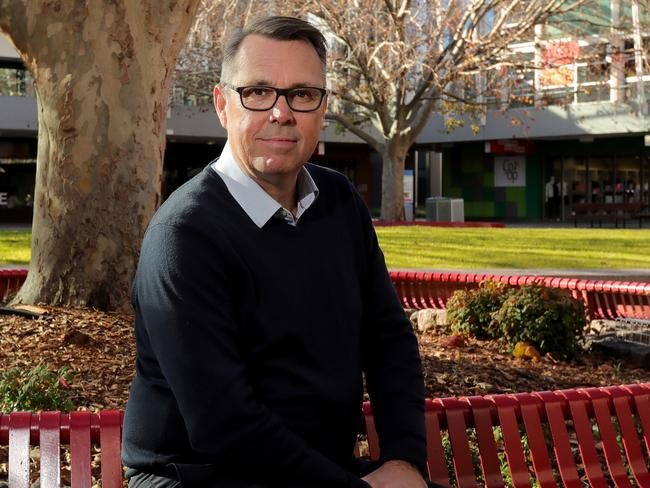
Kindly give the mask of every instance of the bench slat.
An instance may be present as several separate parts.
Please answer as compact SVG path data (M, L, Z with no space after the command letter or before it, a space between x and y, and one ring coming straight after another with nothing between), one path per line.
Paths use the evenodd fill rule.
M621 488L630 488L633 486L629 479L622 461L620 448L616 440L616 435L612 421L608 395L601 390L596 388L588 388L580 391L584 391L590 397L597 423L608 469L611 477L616 487Z
M91 450L90 422L91 414L88 412L70 412L70 439L71 461L71 488L86 488L91 486L91 458L90 454Z
M650 453L650 387L647 391L640 385L627 385L622 388L633 395L637 414L639 418L642 430L642 434L645 444L647 452Z
M41 488L60 488L60 476L60 422L61 416L59 412L42 412L39 416L39 431L41 456L40 475L40 484Z
M494 403L488 399L477 396L468 398L470 404L472 409L478 444L482 471L486 487L489 488L503 488L505 485L500 469L500 463L498 457L498 449L495 441L493 427L491 410L494 408Z
M609 484L601 468L600 460L596 451L596 442L593 435L592 424L587 412L587 406L588 400L585 396L574 390L566 390L561 392L562 396L567 399L571 413L581 456L586 475L592 487L597 488L608 488Z
M445 408L447 426L451 445L454 468L456 478L459 488L470 488L478 486L474 475L473 464L467 433L467 427L465 421L465 413L468 408L467 403L451 398L441 400Z
M29 488L29 466L30 460L29 456L31 413L27 412L15 412L10 414L9 419L9 475L8 479L10 488Z
M630 398L618 388L608 388L607 392L613 396L613 402L622 435L624 447L629 465L634 476L637 482L640 486L650 486L650 477L641 448L637 434L632 413L630 407Z
M374 416L366 414L365 418L366 424L368 445L369 451L369 456L371 460L378 460L380 455L379 448L379 441L375 425Z
M445 453L443 448L441 432L440 417L443 413L443 406L437 401L427 400L425 415L425 428L427 443L427 466L430 479L434 482L443 486L450 486L448 475ZM368 422L368 416L365 421Z
M565 419L562 398L551 392L542 392L537 394L543 401L545 410L553 441L553 449L563 485L569 488L581 488L582 485L573 456Z
M515 410L518 404L514 398L504 395L496 395L492 397L495 402L505 448L505 452L513 484L515 488L531 488L527 463L524 455L518 421Z
M122 420L120 412L116 411L105 411L99 413L100 433L100 437L102 456L101 470L102 476L102 484L103 488L122 488L121 441L121 430Z
M542 404L540 399L530 394L518 394L514 396L520 404L521 412L528 439L528 445L530 449L533 467L538 481L542 488L557 488L557 484L554 476L539 412L539 406Z

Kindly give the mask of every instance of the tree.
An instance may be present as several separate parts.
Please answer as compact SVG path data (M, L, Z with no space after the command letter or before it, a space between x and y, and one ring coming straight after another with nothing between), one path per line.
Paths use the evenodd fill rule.
M7 35L33 77L36 91L39 128L36 182L32 231L32 256L27 280L16 297L17 302L88 306L102 309L125 309L128 304L128 295L144 231L160 200L167 102L176 62L200 0L117 0L110 2L99 0L0 0L0 30Z
M274 12L291 13L311 21L327 33L330 43L328 77L332 89L327 118L366 141L383 159L381 218L403 219L403 171L407 152L434 112L445 114L448 131L464 122L464 114L480 120L488 107L504 111L513 106L542 107L549 104L568 104L578 98L600 100L602 96L593 90L621 90L624 74L615 75L625 66L618 66L629 53L624 52L621 38L621 56L613 55L614 63L609 62L606 39L623 35L631 38L632 12L628 21L614 19L614 0L611 7L600 0L405 0L398 4L392 0L312 0L297 2L286 1L272 7ZM205 5L193 29L196 41L182 57L177 85L181 92L208 96L218 75L221 56L220 43L226 29L240 25L260 11L261 2L250 0L236 2L239 10L231 9L228 22L218 22L224 12L210 9L211 0L204 0ZM590 46L571 51L582 37L591 37ZM580 80L602 78L602 83L582 86ZM472 129L478 134L481 124L473 124ZM618 76L619 82L609 81L608 76ZM513 116L514 125L525 122ZM561 39L567 36L575 40L567 42ZM589 66L576 68L578 62ZM627 48L636 53L639 49Z
M213 89L220 79L223 43L233 30L242 27L255 17L266 15L277 15L290 14L292 10L292 3L273 0L234 0L227 2L216 0L202 0L184 48L181 52L178 60L172 92L175 100L184 103L188 102L211 106Z
M381 219L403 220L403 172L407 153L434 111L447 112L461 102L475 103L477 96L487 91L486 76L472 76L501 68L514 41L532 37L535 26L544 22L549 16L566 11L580 4L582 0L383 0L313 0L306 3L302 12L328 33L332 43L329 73L334 99L329 108L328 117L367 142L383 159ZM492 76L495 83L502 81L498 76Z

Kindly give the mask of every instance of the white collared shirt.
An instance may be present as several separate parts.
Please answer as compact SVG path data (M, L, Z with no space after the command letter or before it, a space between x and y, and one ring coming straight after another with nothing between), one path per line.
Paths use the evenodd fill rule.
M261 228L273 217L284 219L289 225L296 226L299 219L317 198L319 191L309 172L303 167L299 173L297 182L298 188L298 204L295 218L290 210L285 208L267 193L249 176L242 170L235 160L228 140L220 156L210 167L221 177L231 195L256 225Z

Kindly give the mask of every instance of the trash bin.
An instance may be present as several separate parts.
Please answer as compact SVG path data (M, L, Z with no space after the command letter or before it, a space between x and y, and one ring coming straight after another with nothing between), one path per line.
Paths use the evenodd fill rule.
M464 222L464 200L457 198L435 197L428 197L426 200L426 219L430 221L441 222Z

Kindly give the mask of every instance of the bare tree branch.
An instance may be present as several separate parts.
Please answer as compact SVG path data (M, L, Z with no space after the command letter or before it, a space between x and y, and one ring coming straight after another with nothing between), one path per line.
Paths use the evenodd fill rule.
M329 113L326 115L326 119L335 121L339 123L344 127L355 135L369 144L375 151L380 152L381 150L382 143L373 137L366 131L359 128L357 123L356 123L351 119L345 116L336 114Z

